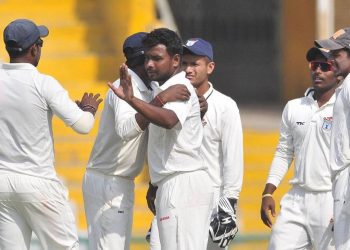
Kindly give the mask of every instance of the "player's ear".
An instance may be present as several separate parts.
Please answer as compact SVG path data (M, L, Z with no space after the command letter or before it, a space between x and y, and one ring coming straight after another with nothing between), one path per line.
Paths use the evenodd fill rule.
M215 63L212 61L210 61L207 65L207 74L210 75L213 71L215 67Z
M178 68L179 67L181 62L181 58L179 54L175 54L172 59L173 63L173 66L174 68Z
M36 57L38 52L38 49L36 45L35 44L31 46L30 49L30 53L32 57Z

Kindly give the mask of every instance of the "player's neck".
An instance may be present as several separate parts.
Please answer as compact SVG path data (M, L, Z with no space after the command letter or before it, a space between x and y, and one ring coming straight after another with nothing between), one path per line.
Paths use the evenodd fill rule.
M330 89L325 91L315 91L313 97L317 102L319 107L321 107L330 100L333 95L335 91L335 89L333 88Z
M199 96L203 96L210 88L209 81L207 80L205 81L199 85L196 89L197 89L197 93Z

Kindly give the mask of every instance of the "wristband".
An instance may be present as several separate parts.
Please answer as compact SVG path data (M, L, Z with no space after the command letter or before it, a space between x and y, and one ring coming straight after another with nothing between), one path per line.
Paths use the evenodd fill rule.
M272 194L267 193L267 194L262 195L262 198L269 197L273 197Z
M156 99L158 100L163 107L165 104L157 94Z

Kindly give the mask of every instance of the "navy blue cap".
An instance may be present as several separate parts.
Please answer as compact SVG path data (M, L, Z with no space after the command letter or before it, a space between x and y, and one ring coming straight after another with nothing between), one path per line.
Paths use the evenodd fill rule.
M205 56L209 58L212 62L213 60L213 52L212 45L208 42L203 39L199 38L192 38L188 40L187 40L185 44L183 45L184 49L184 52L185 54L187 49L190 53L201 56Z
M145 32L138 32L126 38L123 45L123 51L125 56L127 60L130 60L144 54L144 47L142 42L145 37L148 34Z
M45 37L50 33L47 27L42 25L38 26L30 20L26 19L18 19L8 24L3 33L3 38L7 49L10 50L22 51L28 48L32 45L41 37Z
M322 56L326 59L328 60L331 56L330 51L324 48L321 48L313 47L309 49L306 55L306 58L308 62L313 61L316 59L317 55L321 55Z

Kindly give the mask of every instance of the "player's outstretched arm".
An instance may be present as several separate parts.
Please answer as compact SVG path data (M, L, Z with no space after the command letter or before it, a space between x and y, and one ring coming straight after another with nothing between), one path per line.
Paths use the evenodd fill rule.
M81 134L86 134L90 132L94 124L94 117L98 108L99 105L102 101L99 94L94 95L93 93L84 93L84 94L81 100L77 100L76 103L81 110L85 111L78 121L71 125L72 129L77 132Z
M272 196L272 195L276 189L276 188L277 187L270 183L267 183L265 187L264 191L262 195L261 212L260 210L261 215L261 219L265 225L271 228L273 223L272 224L272 220L271 216L274 217L275 217L275 202Z
M120 68L120 86L117 88L110 83L107 84L117 96L122 99L126 101L130 105L138 112L143 115L146 119L155 124L162 127L169 129L175 126L179 122L178 118L174 112L170 110L163 108L157 107L153 105L143 101L134 96L132 88L131 78L127 70L127 67L124 63Z
M186 86L183 84L177 84L171 86L165 90L159 93L150 103L150 104L155 106L158 107L163 107L166 103L170 102L181 101L188 101L190 97L190 93ZM135 116L137 122L140 128L143 130L149 125L150 121L140 113L137 113Z

